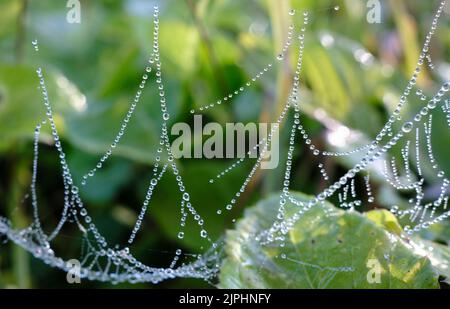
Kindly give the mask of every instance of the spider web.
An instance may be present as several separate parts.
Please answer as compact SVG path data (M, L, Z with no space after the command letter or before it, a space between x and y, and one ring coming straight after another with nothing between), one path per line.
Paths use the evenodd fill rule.
M36 127L34 137L34 153L30 194L33 213L33 222L28 228L16 229L6 217L0 217L0 233L49 265L67 272L72 269L72 263L56 255L52 247L52 241L60 235L63 227L70 224L75 226L83 239L80 273L81 278L117 283L124 282L146 282L157 283L167 279L180 277L197 278L210 281L217 275L222 256L222 240L211 239L204 225L205 220L192 202L172 151L168 134L170 115L167 105L159 45L159 9L155 5L153 19L153 50L135 96L131 103L114 140L92 169L87 172L79 182L73 179L59 135L46 85L44 70L39 66L36 71L47 116ZM200 113L223 104L230 104L233 98L252 86L277 63L284 60L289 49L298 44L298 55L289 96L271 131L254 146L247 154L258 152L254 165L236 193L224 207L224 211L230 211L255 175L272 144L272 140L289 114L293 115L293 124L283 128L290 131L289 143L284 170L283 188L279 196L278 215L270 228L252 236L263 245L276 242L282 245L284 237L306 211L333 197L338 199L341 208L354 210L364 203L374 203L375 197L371 188L371 169L378 169L384 176L384 181L395 190L414 194L406 207L392 206L390 211L399 218L407 218L410 223L403 228L408 236L449 218L448 191L449 181L444 171L438 165L434 156L432 143L433 113L445 113L450 128L450 102L444 99L450 88L450 82L445 82L429 100L416 84L425 64L430 62L430 43L445 5L443 0L439 5L424 43L415 69L394 111L373 141L353 149L339 152L323 151L313 143L302 122L302 95L300 88L306 30L310 17L307 11L302 14L303 24L298 28L294 23L289 27L285 44L275 59L239 88L216 101L192 110L192 114ZM110 244L92 219L80 196L79 192L104 165L120 142L140 100L143 90L149 81L154 81L158 91L161 117L160 138L152 176L137 219L130 233L127 246L121 248ZM146 265L135 258L129 248L140 231L154 192L162 178L167 173L172 173L178 183L180 218L178 238L183 240L188 216L199 226L199 237L208 243L208 250L198 255L190 255L177 248L169 267L162 268ZM59 222L51 232L45 233L39 216L36 190L39 149L39 136L44 125L50 128L61 168L64 188L64 204ZM359 161L336 181L331 183L323 162L318 165L319 173L328 184L324 190L307 201L300 201L290 194L292 161L295 149L302 146L319 158L360 155ZM439 196L432 201L423 201L427 182L422 171L425 164L431 164L432 170L441 183ZM400 111L417 95L424 104L419 112L410 119L404 119ZM248 158L240 158L209 182L218 181ZM293 216L285 218L285 206L287 202L295 204L298 210ZM354 183L357 174L364 178L364 185L361 189ZM391 153L394 146L402 148L401 157ZM180 258L184 255L193 257L189 263L181 263ZM331 277L338 271L350 271L345 269L331 269ZM40 50L36 39L33 43L35 51ZM426 158L421 157L422 148L427 153ZM296 16L296 11L290 10L290 17ZM304 266L305 262L295 260L294 262Z

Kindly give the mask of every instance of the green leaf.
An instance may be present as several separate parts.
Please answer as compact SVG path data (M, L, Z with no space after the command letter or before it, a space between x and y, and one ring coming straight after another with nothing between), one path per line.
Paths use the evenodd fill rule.
M261 246L252 235L269 228L276 217L278 206L278 196L273 196L248 209L244 217L237 225L236 229L227 233L225 252L228 256L221 267L219 287L224 288L438 288L437 277L428 259L413 252L407 244L398 236L390 233L365 216L355 212L346 212L336 208L327 202L312 208L301 217L287 235L284 248L280 244ZM286 217L289 218L299 207L286 203ZM368 283L370 278L379 266L379 283ZM301 200L308 200L311 198L295 192L295 197Z
M448 245L444 245L431 241L423 239L419 237L415 237L411 242L411 244L415 249L416 251L420 252L424 255L427 255L432 265L437 273L448 281L450 278L450 248Z

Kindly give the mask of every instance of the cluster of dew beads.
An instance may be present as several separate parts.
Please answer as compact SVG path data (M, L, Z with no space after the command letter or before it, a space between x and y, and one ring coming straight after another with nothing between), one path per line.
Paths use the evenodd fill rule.
M449 82L444 83L431 99L427 98L420 89L415 93L424 104L417 114L399 124L401 120L401 112L410 99L410 96L420 74L426 57L429 52L431 39L436 30L438 21L446 1L442 1L432 21L431 28L427 35L416 67L412 76L402 94L398 104L386 123L371 143L346 152L322 152L313 145L304 127L299 123L300 117L295 116L296 121L292 127L291 140L296 129L300 131L305 146L311 150L314 155L335 156L347 156L357 152L363 153L362 158L340 178L308 201L301 201L289 195L289 168L286 169L283 192L280 198L279 213L276 220L270 228L255 235L249 235L261 240L264 244L278 241L282 244L284 240L284 236L299 218L308 210L337 194L339 202L341 207L352 209L363 204L364 198L357 198L358 192L355 185L355 177L361 173L366 173L364 180L367 203L372 203L376 200L371 188L369 174L370 170L379 166L378 161L384 162L384 180L396 190L402 191L409 190L416 194L415 198L409 199L410 209L398 211L398 207L391 207L394 214L409 215L412 226L405 226L404 230L408 235L417 232L449 217L450 212L446 211L448 196L447 189L449 181L445 176L445 172L439 167L435 158L432 147L432 127L433 117L432 113L439 104L445 105L443 98L449 90L450 86ZM424 143L426 158L435 171L436 178L441 180L441 191L437 198L431 203L424 203L425 182L422 174L421 165L425 164L422 152ZM293 204L298 206L299 210L288 218L284 218L283 210L287 198ZM397 158L395 154L389 152L395 146L401 146L401 157ZM292 143L288 153L287 163L290 161L294 148ZM326 175L323 170L322 162L319 166L322 177ZM294 104L294 109L298 109L298 104ZM442 107L444 113L447 107ZM439 207L443 213L438 212ZM413 150L415 145L415 154Z
M81 179L79 188L75 183L58 133L42 67L36 69L46 119L39 119L35 130L33 148L34 152L30 190L33 221L29 227L21 229L15 228L7 218L0 217L0 233L52 267L67 271L72 266L53 251L52 243L65 225L74 224L82 238L80 278L114 283L127 282L145 282L156 283L177 277L202 279L208 282L218 274L220 262L220 241L213 240L207 229L206 219L196 210L172 151L168 133L170 116L166 97L159 43L159 8L155 5L153 13L153 36L152 51L133 99L112 142L96 164ZM390 211L399 218L407 219L409 223L404 228L405 233L412 234L449 218L448 201L449 181L445 172L439 165L433 149L433 125L437 118L432 113L443 112L450 128L449 82L442 84L437 92L426 96L416 84L425 63L431 70L430 43L446 3L441 1L424 41L417 65L399 99L397 106L373 140L365 145L345 151L324 151L314 144L303 123L301 83L306 30L310 18L308 12L302 12L303 23L297 32L294 21L287 30L286 41L273 63L284 60L292 44L298 44L296 63L287 99L269 132L248 152L246 157L237 160L209 181L214 183L226 176L246 159L252 157L256 159L246 177L225 206L217 205L217 214L231 211L254 177L269 149L274 146L273 140L280 129L288 130L289 142L287 150L277 214L269 228L254 235L245 235L258 241L262 245L275 243L284 248L286 234L305 213L314 207L322 207L326 199L335 198L343 209L356 210L366 203L376 203L377 189L372 190L371 171L382 166L377 175L384 175L383 181L394 190L412 193L407 205L391 205ZM153 81L160 109L161 122L159 143L156 147L156 159L136 220L126 244L110 244L95 223L80 195L90 177L94 177L119 145L141 99L146 84ZM185 238L187 224L194 224L200 241L208 246L202 254L187 254L180 247L172 251L173 257L166 267L153 267L138 260L133 254L133 244L144 226L145 218L151 211L152 198L163 177L175 177L177 189L173 190L179 201L175 207L180 207L173 213L179 216L179 225L175 236L181 240ZM64 200L59 220L54 228L46 235L39 213L36 189L39 153L39 139L41 128L49 127L63 176ZM326 186L308 200L300 200L290 193L293 163L296 147L305 147L317 161L316 166ZM233 98L252 86L274 66L270 62L242 86L221 98L191 111L205 111L226 102L231 102ZM349 156L356 154L358 158L351 168L341 175L336 176L326 171L326 158ZM300 265L318 268L332 272L345 272L354 271L350 266L326 267L299 261L282 252L279 257ZM409 119L404 119L403 109L413 100L422 104L419 111ZM441 190L431 199L426 197L426 185L437 181ZM433 179L426 180L423 170L427 165L432 167ZM291 216L286 216L287 202L295 207ZM283 126L288 114L292 114L292 124ZM32 44L35 51L39 51L38 41L33 39ZM293 20L297 11L289 10L289 15ZM391 151L394 148L401 149L400 153ZM326 215L334 215L328 210ZM332 9L338 11L339 5Z
M449 97L446 101L445 99L445 104L442 105L442 110L443 112L446 116L447 124L450 129L450 99Z

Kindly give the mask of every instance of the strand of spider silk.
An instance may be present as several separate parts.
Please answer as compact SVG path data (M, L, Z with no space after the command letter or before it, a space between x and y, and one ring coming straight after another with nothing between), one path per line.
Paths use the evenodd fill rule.
M295 138L297 127L300 123L300 110L298 102L299 92L300 78L302 70L303 59L304 45L304 34L309 21L309 16L308 12L304 12L303 21L303 26L301 30L301 34L299 36L299 52L298 59L295 72L293 79L293 83L290 95L288 99L293 105L294 109L294 123L292 124L289 142L289 148L287 153L287 157L285 169L285 173L282 192L280 196L278 212L277 218L280 220L284 220L284 206L286 202L286 198L288 195L290 183L292 162L293 158L293 154L295 147Z
M253 76L237 89L224 96L223 98L219 99L214 102L207 104L205 104L197 108L189 110L193 114L196 112L202 112L215 107L224 103L231 102L232 98L236 95L243 92L248 88L249 88L266 73L270 71L273 66L272 62L264 66L263 69ZM295 25L291 24L288 29L286 41L283 46L280 53L277 54L276 59L281 62L285 57L289 49L292 44L292 39L294 26Z
M251 171L244 182L239 191L235 193L235 198L232 198L229 204L225 205L227 210L231 210L236 202L236 199L239 198L241 193L243 193L248 183L251 179L259 166L263 157L262 155L258 157L256 162L252 168ZM245 158L241 158L236 162L234 163L224 171L216 176L219 179L229 172L234 168L244 161ZM262 138L259 143L255 145L251 151L248 152L249 156L252 154L252 150L255 150L262 144L266 143L266 138ZM216 213L219 215L223 214L222 213L222 209L218 209ZM264 146L261 152L261 153L265 153L266 149ZM268 137L269 139L274 132L274 130L270 130L272 131ZM210 183L214 182L212 180L211 178ZM235 219L233 219L234 223Z
M420 159L420 132L418 127L416 128L415 145L416 163L416 167L418 175L421 176L422 176L421 166Z
M148 60L149 65L145 69L145 71L142 77L134 98L126 114L121 123L120 128L113 141L108 147L107 151L104 153L96 164L97 165L93 168L82 177L81 185L83 186L87 184L88 178L93 177L99 169L103 168L103 165L112 154L114 149L115 149L121 140L122 136L125 134L128 124L132 117L134 113L136 107L140 101L142 93L145 87L147 81L149 77L149 74L152 70L151 66L154 61L152 55Z
M167 167L167 163L166 165L165 163L159 175L157 175L158 167L156 163L153 172L153 176L150 181L145 198L142 205L140 213L130 236L128 242L130 245L133 242L135 237L141 226L142 221L146 212L147 208L152 196L154 190L165 172Z
M440 206L442 204L445 197L445 194L447 190L447 188L450 184L450 181L446 178L444 178L443 181L441 188L441 191L439 196L435 204L434 202L435 207L436 206Z
M178 235L183 235L184 237L184 230L187 214L187 213L184 208L185 208L185 201L183 200L181 200L180 207L180 212L181 214L180 219L180 223L179 223L181 227L179 231ZM179 258L182 253L182 251L179 247L177 250L176 248L175 254L170 264L169 268L174 268Z
M259 238L264 237L273 239L274 234L281 231L282 234L287 233L292 227L295 222L300 218L302 214L308 211L320 201L320 202L330 197L343 186L358 173L365 170L367 166L377 160L385 153L398 143L399 140L407 133L403 131L404 126L402 126L402 129L386 143L383 147L379 147L375 153L367 152L360 161L353 166L347 173L334 183L313 198L306 202L301 201L294 199L302 208L294 214L287 220L283 224L275 223L268 229L260 233ZM436 106L441 101L443 96L450 90L450 82L446 82L441 87L433 98L429 102L425 110L424 108L414 116L414 121L419 122L422 116L428 115Z
M44 232L43 232L39 216L36 190L37 174L38 161L39 153L39 139L41 127L41 122L35 127L34 140L34 151L32 169L32 176L30 188L31 192L31 196L33 212L33 217L34 225L37 231L39 236L38 238L41 244L48 244L47 238Z
M244 156L243 158L240 158L236 160L224 170L219 173L213 178L209 179L209 183L214 183L214 178L220 179L221 178L230 172L241 164L247 157ZM256 150L264 143L266 139L264 138L263 138L247 152L248 158L252 155L253 155Z
M237 200L240 196L245 190L247 186L255 174L261 163L268 149L271 144L272 137L276 130L279 130L280 125L285 117L290 105L297 99L293 94L298 92L294 92L294 85L298 85L298 80L294 80L293 86L287 99L284 107L277 119L276 123L272 127L271 131L270 131L259 155L250 172L244 181L239 190L226 206L226 210L232 210ZM298 68L300 62L301 64L303 53L303 44L299 44L299 54L296 67ZM302 33L298 36L300 41L304 41L304 37L305 27L301 29ZM304 12L304 20L308 21L308 12Z
M136 221L133 229L128 241L129 244L132 244L136 236L136 235L140 228L144 217L153 194L153 192L156 187L158 183L161 179L165 172L168 164L164 164L161 171L157 177L152 177L149 184L146 195L141 208L140 215L139 213L138 218Z
M269 145L271 142L272 137L275 132L279 127L279 123L277 122L272 128L269 134L268 134L266 142L263 143L263 147L259 155L250 172L247 176L240 188L235 194L234 196L226 206L226 210L232 210L234 205L236 204L237 200L240 196L245 190L247 186L255 174L260 165L262 160L264 157ZM286 106L281 114L285 114L287 110Z
M424 178L422 178L415 187L416 195L415 200L416 198L416 201L412 210L410 218L410 221L413 222L416 220L421 208L421 204L424 197L423 191L423 187L422 187L424 180Z
M396 158L393 156L392 156L390 161L391 165L391 173L393 177L394 181L394 183L399 187L397 188L401 188L405 187L401 184L400 177L398 171L396 162Z
M367 174L368 175L364 176L366 192L367 192L367 201L370 203L374 202L374 196L373 198L370 182L370 171L367 171Z
M433 225L443 221L450 217L450 211L446 211L448 212L445 212L439 216L434 218L434 219L418 224L412 229L409 226L405 226L404 231L409 235L411 235L420 231L424 229L426 229L432 226Z
M405 172L405 175L408 182L410 183L414 182L412 180L411 170L409 160L409 150L411 141L409 140L407 140L404 148L402 148L401 152L403 160Z
M443 11L446 2L445 0L440 2L440 4L435 14L429 31L425 39L419 58L418 62L413 74L401 96L399 102L390 118L377 135L375 139L370 147L368 151L369 154L373 153L383 138L392 127L394 123L399 117L401 111L403 107L406 102L407 97L416 83L425 59L430 47L430 43L433 36L435 32L437 27L438 21Z
M444 171L440 169L438 164L437 164L433 153L431 137L432 127L432 114L429 115L428 125L427 126L425 122L424 124L425 128L426 144L428 156L433 169L438 170L437 175L440 178L444 177L445 173Z
M185 210L185 201L183 200L181 200L180 214L181 214L180 219L180 229L177 236L181 239L184 237L184 233L187 215L187 213ZM181 249L177 249L175 253L175 255L170 265L170 268L174 268L178 260L180 255L181 255L182 251Z
M63 225L66 220L66 216L69 206L70 208L69 197L70 193L74 194L78 194L78 188L73 185L72 175L71 175L69 167L65 158L65 154L62 147L59 136L54 119L53 114L52 108L50 102L44 76L40 66L36 71L38 77L42 95L47 119L51 128L51 134L53 139L55 143L54 145L59 155L59 159L63 172L62 171L64 190L64 205L61 218L57 226L51 234L52 235L49 240L53 239ZM38 41L34 40L32 43L36 50L38 50Z
M214 246L215 245L209 236L207 231L203 226L204 221L194 207L190 202L190 196L188 192L186 192L182 177L179 173L171 148L167 130L167 122L170 118L170 114L167 109L164 89L164 85L162 79L162 73L160 56L159 51L159 10L156 5L154 8L154 42L153 51L155 56L156 70L156 81L158 85L158 89L160 90L160 102L162 118L162 135L161 137L164 141L169 163L173 173L176 177L177 183L183 199L186 203L187 207L200 227L201 227L200 236L204 238Z
M65 188L64 197L64 205L62 214L60 220L55 228L48 238L49 240L50 241L54 239L59 233L65 223L68 219L70 214L68 209L72 208L72 213L75 217L76 211L75 203L74 203L76 196L72 193L74 192L78 193L78 189L74 189L74 187L71 188L73 192L69 192L69 188L67 187ZM63 181L65 183L64 178Z

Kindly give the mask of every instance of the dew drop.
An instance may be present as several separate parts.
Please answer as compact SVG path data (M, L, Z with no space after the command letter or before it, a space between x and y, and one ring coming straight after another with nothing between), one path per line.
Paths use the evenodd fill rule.
M413 123L411 122L407 122L403 125L402 130L403 132L407 133L411 131L413 127Z
M79 191L78 187L74 186L72 186L71 190L72 194L76 195L76 193L77 195Z
M189 201L190 197L188 193L186 192L184 193L183 194L183 200L188 201Z
M296 15L295 14L295 10L293 9L292 9L289 11L289 15L292 16Z

